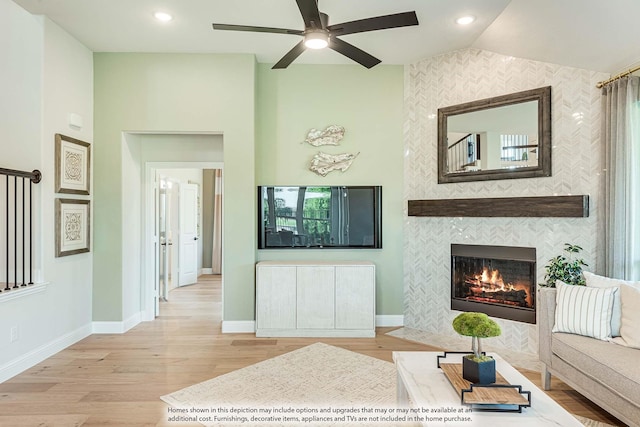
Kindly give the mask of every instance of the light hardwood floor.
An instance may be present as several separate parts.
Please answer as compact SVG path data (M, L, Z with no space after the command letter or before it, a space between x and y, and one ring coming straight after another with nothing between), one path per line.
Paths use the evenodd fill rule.
M166 418L166 406L158 397L185 387L319 341L390 361L392 351L428 351L436 348L384 335L393 328L379 328L377 336L369 339L257 338L250 334L222 334L220 329L221 293L219 276L202 276L196 285L176 289L170 293L170 301L161 305L161 315L155 321L142 323L125 334L115 335L92 335L10 380L0 385L0 426L20 427L25 426L160 426ZM616 425L624 425L559 381L554 380L550 395L571 413ZM537 372L520 370L539 386L540 378Z

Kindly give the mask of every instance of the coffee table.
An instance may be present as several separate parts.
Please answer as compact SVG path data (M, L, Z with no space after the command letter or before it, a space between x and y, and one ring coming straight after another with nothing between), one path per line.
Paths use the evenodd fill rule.
M494 353L486 353L496 359L496 370L511 384L521 385L523 390L531 391L531 406L522 408L522 412L468 412L468 406L461 404L460 397L437 364L437 357L445 352L393 352L393 358L397 372L397 396L399 408L409 409L409 415L414 414L426 420L418 420L422 426L444 425L449 426L488 426L493 427L510 426L562 426L566 427L583 425L579 421L498 355ZM449 363L461 363L462 354L449 354L440 362ZM456 418L471 418L471 420L450 421L445 422L437 419L446 417ZM431 422L425 417L432 417Z

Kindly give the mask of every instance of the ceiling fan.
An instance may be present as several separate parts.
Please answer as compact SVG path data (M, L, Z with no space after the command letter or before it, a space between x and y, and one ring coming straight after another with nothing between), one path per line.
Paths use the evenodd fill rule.
M303 40L297 44L274 65L272 69L283 69L292 63L306 48L319 49L328 47L355 61L367 68L371 68L381 62L379 59L349 43L338 38L338 36L371 31L409 26L419 25L415 11L380 16L332 25L328 25L328 15L319 11L317 0L296 0L299 9L305 24L305 30L299 30L213 23L213 30L227 30L287 34L302 36Z

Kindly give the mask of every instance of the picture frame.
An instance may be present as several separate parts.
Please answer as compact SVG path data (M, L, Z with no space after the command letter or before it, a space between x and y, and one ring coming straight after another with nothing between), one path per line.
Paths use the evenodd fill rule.
M90 195L90 162L91 148L89 143L61 134L55 134L55 191L58 193L65 193L83 195Z
M55 256L58 257L73 255L90 251L90 200L68 199L57 198L55 202Z

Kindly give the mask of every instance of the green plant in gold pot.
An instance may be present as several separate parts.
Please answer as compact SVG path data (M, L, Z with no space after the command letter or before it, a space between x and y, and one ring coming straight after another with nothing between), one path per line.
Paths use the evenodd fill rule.
M495 337L501 335L501 330L498 324L483 313L473 312L467 312L459 315L454 319L452 325L455 331L460 335L472 337L472 354L463 357L463 378L472 383L487 384L494 383L496 379L495 360L491 357L482 354L482 338Z

